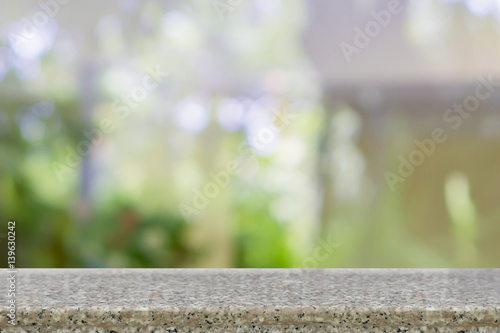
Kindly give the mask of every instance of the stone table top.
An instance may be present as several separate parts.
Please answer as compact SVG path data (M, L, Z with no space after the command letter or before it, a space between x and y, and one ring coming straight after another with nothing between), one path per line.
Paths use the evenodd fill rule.
M500 269L277 269L18 269L16 276L16 327L8 324L9 298L7 298L9 270L2 270L4 278L0 279L0 331L39 332L65 331L94 332L265 332L301 332L368 331L372 332L405 330L450 332L466 331L483 332L500 332Z

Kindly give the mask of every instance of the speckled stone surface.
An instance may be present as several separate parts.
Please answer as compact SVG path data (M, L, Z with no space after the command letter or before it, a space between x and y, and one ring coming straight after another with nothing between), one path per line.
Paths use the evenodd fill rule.
M4 278L0 280L0 331L17 332L426 332L500 332L500 269L431 270L419 269L402 270L394 269L239 270L217 269L172 269L132 270L75 269L71 270L17 270L17 326L7 324L7 271L3 270Z

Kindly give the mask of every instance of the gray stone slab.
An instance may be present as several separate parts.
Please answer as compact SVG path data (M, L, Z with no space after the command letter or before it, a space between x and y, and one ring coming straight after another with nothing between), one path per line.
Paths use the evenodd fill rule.
M8 324L8 270L1 271L4 278L0 279L0 331L20 332L334 332L500 332L500 269L429 270L425 269L316 269L312 270L196 269L69 269L39 270L18 270L16 285L16 327Z

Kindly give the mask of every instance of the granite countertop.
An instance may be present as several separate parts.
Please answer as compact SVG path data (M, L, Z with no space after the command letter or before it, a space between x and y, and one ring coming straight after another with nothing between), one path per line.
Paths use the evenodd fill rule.
M25 332L264 332L398 332L500 332L500 269L462 269L456 270L406 269L316 269L310 270L290 269L107 269L21 269L17 271L16 298L17 310L15 327L8 324L7 270L3 270L4 278L0 279L0 331Z

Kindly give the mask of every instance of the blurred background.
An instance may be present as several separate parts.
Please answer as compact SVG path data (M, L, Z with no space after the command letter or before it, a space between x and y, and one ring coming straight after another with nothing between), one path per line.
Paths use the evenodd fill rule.
M492 267L500 266L500 84L486 86L481 82L500 82L500 0L389 0L223 0L193 1L119 0L109 1L3 1L0 16L0 227L1 261L7 265L7 222L15 219L17 267ZM449 111L457 104L467 103L481 85L482 98L472 112ZM414 141L429 143L436 129L447 137L428 154ZM418 156L424 162L404 167Z

